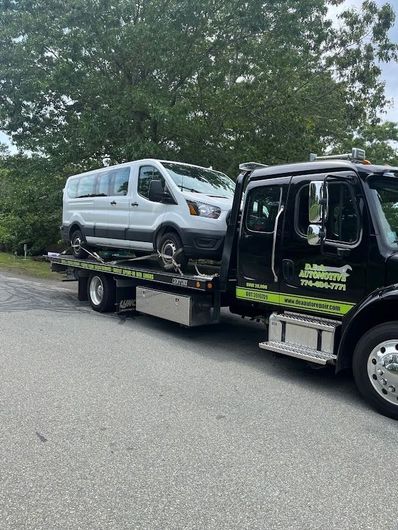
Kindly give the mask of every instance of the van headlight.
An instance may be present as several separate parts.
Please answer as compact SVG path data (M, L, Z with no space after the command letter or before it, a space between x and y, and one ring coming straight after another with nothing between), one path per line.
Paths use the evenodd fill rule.
M208 218L218 219L221 214L221 210L219 207L200 202L196 201L186 200L189 208L190 214L196 216L200 216Z

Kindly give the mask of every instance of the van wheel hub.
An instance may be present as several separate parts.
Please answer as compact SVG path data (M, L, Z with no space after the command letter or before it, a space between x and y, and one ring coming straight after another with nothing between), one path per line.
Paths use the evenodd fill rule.
M81 250L82 246L82 242L80 237L78 236L76 236L73 240L71 245L75 253L77 253Z
M374 388L386 401L398 406L398 339L385 341L377 345L372 351L368 359L367 368L368 376Z
M172 262L172 258L177 250L177 247L173 240L167 240L163 243L162 247L161 252L164 263L168 264Z

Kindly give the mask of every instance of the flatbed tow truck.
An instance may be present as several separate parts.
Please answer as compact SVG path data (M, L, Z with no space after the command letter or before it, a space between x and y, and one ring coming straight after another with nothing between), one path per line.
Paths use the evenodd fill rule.
M269 167L254 163L241 165L224 245L222 260L218 267L196 266L184 272L179 268L177 255L171 259L170 270L166 271L149 259L120 257L115 254L104 257L87 248L87 260L63 254L50 257L52 269L78 281L78 299L88 300L95 311L135 311L191 326L216 324L220 320L222 307L228 308L232 313L258 320L264 327L264 342L258 344L262 349L302 359L315 365L332 366L336 372L351 368L358 389L367 402L384 415L398 419L398 168L372 165L366 161L363 150L353 149L352 153L338 156L313 157L310 162Z

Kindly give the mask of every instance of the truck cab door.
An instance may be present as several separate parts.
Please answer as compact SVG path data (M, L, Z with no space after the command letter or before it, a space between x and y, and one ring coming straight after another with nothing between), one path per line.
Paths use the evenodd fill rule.
M291 177L285 177L273 178L250 182L245 192L245 199L240 229L240 235L238 245L238 281L236 294L237 298L262 303L267 303L272 300L279 290L279 279L281 259L280 252L280 243L285 214L285 206Z
M342 317L365 295L369 232L361 185L354 171L329 175L296 176L292 180L287 205L288 214L284 225L283 246L280 252L282 261L281 266L282 270L280 287L281 293L281 305L300 311L302 310L327 316ZM322 244L311 246L306 238L309 224L309 196L310 184L314 181L327 182L327 211L323 224L326 233Z

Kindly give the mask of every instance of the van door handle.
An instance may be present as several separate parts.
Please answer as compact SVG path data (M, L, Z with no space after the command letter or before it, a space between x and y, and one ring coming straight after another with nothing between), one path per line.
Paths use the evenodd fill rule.
M140 205L136 202L134 202L130 204L132 205L130 206L138 206Z
M116 201L113 201L109 203L112 205L116 205L117 204Z

